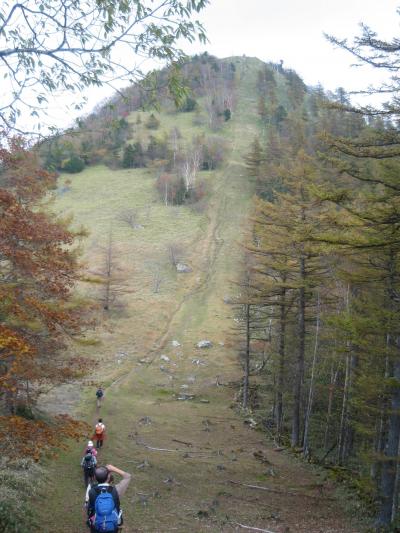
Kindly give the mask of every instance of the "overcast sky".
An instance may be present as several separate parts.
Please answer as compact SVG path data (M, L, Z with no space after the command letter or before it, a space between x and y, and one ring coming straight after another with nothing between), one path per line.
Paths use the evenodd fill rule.
M353 60L348 53L334 48L324 37L323 32L342 38L351 38L359 33L359 24L362 22L377 30L379 34L389 39L400 35L399 26L400 17L396 13L400 0L212 0L201 18L205 25L210 42L206 49L219 57L242 54L276 62L283 59L285 68L294 68L307 84L314 85L320 81L325 88L332 89L342 85L353 89L371 81L371 76L376 76L378 71L361 73L360 69L349 68Z
M380 36L389 39L394 36L400 36L399 24L400 17L396 12L400 0L212 0L199 17L204 24L210 41L207 46L193 45L185 45L185 50L189 53L198 53L206 50L220 58L236 55L254 56L266 61L284 61L284 67L295 69L307 85L316 85L319 81L325 89L333 90L339 86L352 90L363 88L378 81L380 73L376 70L349 67L355 60L346 52L336 49L324 38L323 33L329 33L341 38L351 38L360 32L359 24L363 22L377 31ZM59 127L65 125L65 114L60 115L58 102L52 106L51 115ZM107 93L98 90L91 93L88 110Z

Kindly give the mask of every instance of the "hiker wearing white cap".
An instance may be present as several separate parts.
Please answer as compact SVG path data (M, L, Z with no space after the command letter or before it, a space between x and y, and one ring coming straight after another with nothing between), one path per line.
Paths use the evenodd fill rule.
M94 477L95 468L97 464L97 460L96 456L98 451L94 447L92 441L92 446L86 447L84 455L81 461L81 466L83 470L84 483L86 487L91 483Z
M85 453L90 453L95 457L97 457L97 449L96 449L92 440L89 440L85 449Z

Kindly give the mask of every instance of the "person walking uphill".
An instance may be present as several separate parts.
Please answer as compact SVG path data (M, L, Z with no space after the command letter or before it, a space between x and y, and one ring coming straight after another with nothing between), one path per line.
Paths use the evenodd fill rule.
M97 409L100 409L102 401L104 397L104 392L102 387L100 386L99 386L96 392L96 401Z
M92 533L98 533L102 532L117 533L119 525L122 525L122 512L120 506L120 498L125 492L131 480L131 474L111 465L97 467L95 470L95 477L97 484L89 489L88 494L88 501L87 505L88 521L87 523ZM113 472L122 476L122 480L114 486L110 484Z
M88 447L86 450L84 455L81 461L81 466L83 470L84 482L86 488L94 477L94 473L97 462L96 456L93 452L97 451L93 448Z
M105 426L103 422L102 418L99 418L97 423L95 427L95 432L93 436L93 440L96 440L96 448L101 448L103 445L104 440L105 436Z

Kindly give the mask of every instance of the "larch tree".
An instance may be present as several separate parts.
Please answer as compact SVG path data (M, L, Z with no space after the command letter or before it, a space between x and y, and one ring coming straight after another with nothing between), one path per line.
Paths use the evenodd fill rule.
M400 67L400 49L398 38L387 40L382 39L369 27L362 25L361 35L357 36L352 43L328 35L329 40L356 57L360 64L366 64L389 73L389 80L382 86L368 88L364 92L385 94L390 99L379 108L342 105L342 109L356 113L369 118L381 117L386 119L386 127L375 128L366 135L354 140L346 138L330 139L331 146L349 158L350 162L346 163L348 173L374 192L368 199L369 205L361 215L364 220L364 226L369 238L362 245L365 251L378 251L373 264L379 266L379 274L382 285L382 296L385 310L389 318L381 334L386 340L386 364L385 375L387 380L386 401L387 417L383 415L382 422L386 425L386 429L382 434L383 441L381 445L383 452L379 491L380 503L377 518L377 527L387 528L395 520L398 504L398 465L400 434L400 333L398 329L398 275L399 217L398 208L400 187L398 181L398 158L400 154L400 136L398 130L398 120L400 109L398 102L400 87L398 75ZM374 167L374 171L367 171L365 161Z

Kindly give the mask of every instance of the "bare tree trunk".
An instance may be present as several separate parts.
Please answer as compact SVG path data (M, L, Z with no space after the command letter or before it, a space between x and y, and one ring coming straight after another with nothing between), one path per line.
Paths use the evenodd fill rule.
M390 406L390 414L388 418L388 433L384 451L385 459L382 465L382 474L380 488L381 502L377 522L378 527L385 527L389 526L392 520L394 506L396 502L394 502L396 479L400 438L400 359L398 356L393 365L393 371L392 376L395 383L392 388L392 392ZM400 340L396 339L398 345Z
M384 459L382 463L381 483L379 489L381 499L376 523L377 527L388 527L392 521L397 512L398 472L398 456L400 444L400 336L398 332L398 324L394 322L391 326L393 332L389 331L387 342L390 349L390 353L392 362L389 369L389 375L391 383L388 405L389 405L388 426L384 449ZM389 255L389 259L387 267L389 282L387 289L389 308L392 313L398 309L396 279L398 278L397 265L397 253L392 249Z
M332 409L334 394L335 386L337 381L338 375L338 370L334 371L333 365L332 363L331 374L331 379L329 388L327 414L326 419L324 439L324 449L327 450L328 446L330 427L331 420L332 416Z
M305 288L304 283L306 274L305 273L305 259L303 255L300 259L300 282L302 285L299 290L299 305L298 328L298 351L294 390L294 395L293 416L292 425L291 446L298 446L300 442L300 420L301 400L304 369L305 345Z
M381 405L379 418L377 422L376 437L375 436L374 449L375 453L379 455L383 453L384 447L384 438L385 430L387 422L387 400L384 396L381 400ZM389 348L389 342L390 336L386 334L386 344L387 352L385 358L385 369L384 374L385 382L389 377L389 372L390 366L388 350ZM381 461L378 460L371 464L371 478L375 480L379 478L381 467Z
M393 497L392 510L391 522L393 523L396 519L398 511L399 497L400 474L400 465L399 461L400 451L400 438L399 441L399 447L397 452L396 463L396 472Z
M280 305L279 328L279 346L278 350L279 358L279 366L277 384L277 412L276 410L277 418L277 436L278 442L280 442L282 433L283 423L283 393L284 383L285 357L286 313L286 288L282 286L280 293Z
M341 415L338 439L337 464L342 464L345 456L345 449L346 435L348 423L348 408L351 380L351 372L352 368L351 363L351 344L349 340L347 343L348 352L345 361L345 380L343 393ZM348 314L350 311L350 285L348 285L346 295L346 308Z
M168 183L166 180L165 185L165 193L164 198L165 206L168 206Z
M304 426L303 454L306 459L309 453L309 429L313 403L314 391L315 371L318 349L319 336L320 322L320 297L318 292L317 303L317 316L316 323L315 340L313 356L311 372L310 385L309 390L308 401Z
M243 383L243 408L247 409L248 405L249 391L249 382L250 360L250 304L246 303L245 306L246 328L246 340L245 359L245 363Z
M345 368L345 379L343 395L341 415L339 433L338 441L338 445L337 460L338 464L342 464L344 459L345 452L345 448L346 434L348 422L348 409L349 395L351 379L351 355L349 352L346 357Z

